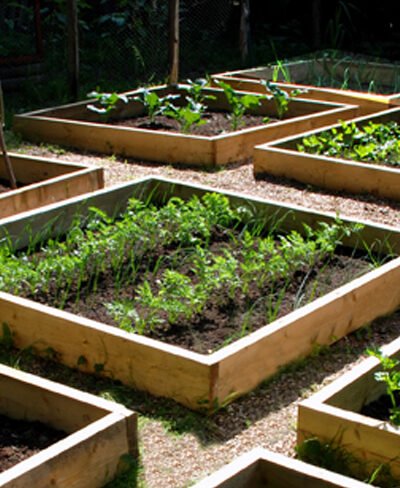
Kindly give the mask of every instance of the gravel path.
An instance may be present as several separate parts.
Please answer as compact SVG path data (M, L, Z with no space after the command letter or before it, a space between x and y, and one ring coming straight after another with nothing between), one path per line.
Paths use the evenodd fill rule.
M296 367L289 368L256 390L227 407L212 418L204 420L204 431L191 432L189 424L184 433L178 433L153 416L143 415L140 420L141 460L143 468L144 487L186 487L210 473L249 449L260 446L293 456L296 437L296 410L298 402L319 389L360 361L367 346L372 344L381 345L397 337L400 331L400 314L395 314L391 317L378 320L369 327L343 339L319 355L298 363ZM27 153L104 166L107 186L149 175L156 175L203 184L279 201L298 204L318 210L337 212L340 214L400 227L400 204L366 197L352 197L335 194L328 194L300 185L274 180L255 181L250 164L209 172L190 169L181 169L159 164L150 164L80 153L29 145L24 145L19 150Z

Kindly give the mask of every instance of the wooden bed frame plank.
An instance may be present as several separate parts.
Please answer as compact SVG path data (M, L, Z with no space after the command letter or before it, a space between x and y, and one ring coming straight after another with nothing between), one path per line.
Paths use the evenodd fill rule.
M277 137L284 137L309 128L324 126L340 119L353 118L359 114L357 106L294 98L291 102L287 117L276 124L266 124L251 128L238 130L233 133L210 137L182 134L138 128L120 127L107 123L103 123L86 109L89 100L69 105L15 115L13 129L24 137L34 141L44 141L97 151L109 154L119 154L140 159L169 163L180 163L194 165L210 166L227 164L250 157L254 145L269 141ZM120 104L114 116L125 117L140 113L142 109L139 102L132 101L125 106ZM227 103L222 97L223 92L220 88L206 89L218 98L207 104L217 109L228 109ZM256 108L253 112L261 114L274 114L276 110L273 100L263 100L260 108ZM163 86L151 88L162 96L167 93L167 88ZM179 88L171 88L172 93L179 92ZM139 91L129 91L128 95L133 95ZM218 149L222 145L224 149Z
M0 486L7 488L17 488L29 486L87 487L100 488L117 474L121 456L129 454L136 457L138 453L137 422L136 414L117 404L15 369L0 365L0 412L12 418L43 422L55 428L66 431L68 436L0 474Z
M379 316L392 312L400 303L400 291L396 285L400 278L400 257L330 293L210 355L202 355L140 336L4 293L0 294L0 315L12 331L16 345L21 348L32 346L42 351L50 347L58 353L61 361L76 367L82 355L86 361L85 371L96 371L96 365L102 365L104 372L129 384L157 395L171 397L191 408L213 408L228 402L254 387L283 364L308 354L317 345L328 344ZM140 181L106 189L56 205L33 211L28 216L0 221L0 229L20 247L27 246L29 234L42 234L49 222L53 222L49 236L64 233L78 212L83 221L89 207L96 206L110 214L124 206L131 194L143 198L152 194L162 201L164 195L186 198L194 194L201 195L215 189L193 185L186 185L177 181L148 178ZM228 196L234 206L250 205L267 223L269 215L284 216L290 212L286 222L280 226L285 229L296 227L300 230L302 221L312 225L319 221L334 221L337 215L318 213L299 207L295 208L259 199L244 197L229 191ZM361 237L371 244L376 239L384 242L386 234L395 252L400 250L400 231L369 222L352 245L356 245Z
M256 448L249 452L244 454L205 479L196 484L193 488L367 488L367 484L355 480L305 463L289 457L260 448Z
M0 219L17 213L24 212L85 193L94 191L104 187L103 168L89 167L78 164L63 162L57 160L16 154L11 152L9 156L16 175L17 181L26 185L17 189L0 194ZM0 155L0 178L7 179L3 157Z
M322 440L328 442L332 441L364 462L373 464L388 463L394 476L400 476L400 433L398 428L392 426L388 423L360 414L362 406L376 399L385 392L384 385L374 380L373 376L376 371L381 370L379 359L369 357L316 394L300 403L298 409L298 443L302 442L309 437L317 437ZM400 338L381 348L384 355L400 357Z
M283 177L335 191L344 191L352 193L372 194L378 197L400 200L400 170L377 164L370 164L337 158L304 153L297 151L296 146L305 137L335 128L340 128L340 124L334 124L317 130L300 134L255 147L253 159L254 174L259 177L265 174ZM372 121L377 123L391 120L400 121L400 108L392 108L374 115L355 118L353 122L359 125Z

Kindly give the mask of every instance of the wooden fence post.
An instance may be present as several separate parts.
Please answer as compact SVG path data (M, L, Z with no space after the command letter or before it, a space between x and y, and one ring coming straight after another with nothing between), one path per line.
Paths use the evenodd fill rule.
M179 74L179 0L169 0L169 83L174 84L178 82Z

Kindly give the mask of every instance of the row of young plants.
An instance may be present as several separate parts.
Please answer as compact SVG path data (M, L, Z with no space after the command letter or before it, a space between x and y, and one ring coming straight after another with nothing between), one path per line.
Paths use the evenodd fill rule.
M338 220L333 226L322 222L315 230L305 225L304 236L295 231L285 234L275 232L278 222L271 223L266 234L264 224L253 219L247 208L232 209L226 196L210 193L201 198L193 197L187 202L175 197L159 208L152 204L132 199L123 215L114 220L98 209L92 208L86 227L82 229L79 217L65 237L40 243L34 241L24 252L15 252L7 242L0 247L0 290L34 299L61 308L72 307L108 288L106 308L109 323L115 323L126 330L141 334L166 333L171 330L194 326L202 315L209 310L211 301L217 309L227 311L233 321L232 309L240 303L237 320L239 327L234 338L248 333L254 328L253 313L259 321L261 309L263 316L263 325L276 319L289 288L294 298L289 307L296 308L325 292L320 288L319 277L329 266L344 235L357 232L360 226L345 226ZM363 262L363 272L370 268L372 264Z
M297 147L298 151L314 154L336 157L364 162L371 162L396 167L400 167L400 127L398 123L394 121L390 121L386 123L375 123L371 121L361 127L352 122L342 122L340 128L335 128L305 137Z
M88 96L95 99L95 104L91 103L87 105L88 109L101 115L104 122L108 121L112 115L119 102L126 103L133 100L142 104L146 115L150 120L150 124L154 124L156 116L165 116L178 122L180 129L183 133L190 133L193 127L206 124L207 120L204 116L209 109L207 105L207 100L215 100L215 96L207 93L204 89L210 85L206 79L200 79L193 81L189 79L186 84L180 84L176 86L187 94L183 97L179 94L169 94L163 97L159 96L155 91L145 88L139 89L139 95L132 97L115 93L101 93L97 91L90 92ZM216 84L222 89L230 107L228 116L232 131L239 129L244 124L243 117L248 111L261 105L262 100L273 99L275 104L278 119L282 119L289 107L290 98L287 92L282 90L270 81L262 82L271 95L240 94L231 87L231 85L220 80ZM268 123L270 117L263 117L263 123Z

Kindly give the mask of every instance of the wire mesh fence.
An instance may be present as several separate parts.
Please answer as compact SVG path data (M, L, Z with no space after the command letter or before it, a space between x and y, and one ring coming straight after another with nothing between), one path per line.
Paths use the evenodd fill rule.
M225 70L258 65L315 51L315 34L313 30L318 23L321 40L318 48L345 47L345 40L355 47L355 39L366 42L371 32L389 32L386 28L387 18L381 14L379 23L380 29L361 29L366 20L366 14L362 17L361 0L323 2L316 0L298 3L293 0L282 0L267 6L263 0L250 0L250 48L248 58L242 63L239 46L240 17L242 0L180 0L180 79L193 78ZM168 75L169 2L165 0L76 0L78 8L80 53L80 74L81 96L95 88L105 91L129 89L141 84L164 82ZM36 50L37 28L35 24L35 6L39 5L40 20L43 39L42 69L47 99L45 103L67 100L67 34L68 27L67 0L0 0L0 68L2 56L32 55ZM383 44L385 55L398 46L398 39L395 35L397 20L390 20L390 43ZM43 91L40 85L28 83L24 87L32 100L32 93ZM313 4L321 5L320 20L313 18ZM382 0L380 11L387 11L388 0Z

